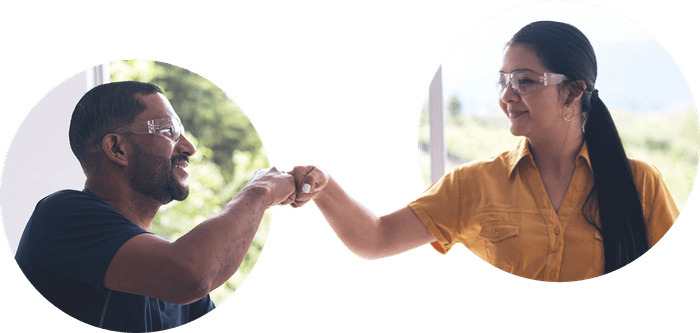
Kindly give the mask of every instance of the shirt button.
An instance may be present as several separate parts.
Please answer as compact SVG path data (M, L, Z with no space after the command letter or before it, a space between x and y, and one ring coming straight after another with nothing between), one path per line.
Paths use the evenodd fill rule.
M498 231L494 231L494 235L495 237L499 237L500 236L500 232Z
M557 234L561 233L560 232L560 229L557 227L554 228L554 233Z
M551 272L549 274L550 278L554 278L556 275L557 274L553 271L549 271Z

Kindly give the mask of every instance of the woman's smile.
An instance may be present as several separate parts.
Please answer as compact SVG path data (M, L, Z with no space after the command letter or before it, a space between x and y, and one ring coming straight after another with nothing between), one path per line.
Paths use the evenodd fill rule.
M514 119L519 117L529 112L527 111L509 111L507 112L509 120L510 119Z

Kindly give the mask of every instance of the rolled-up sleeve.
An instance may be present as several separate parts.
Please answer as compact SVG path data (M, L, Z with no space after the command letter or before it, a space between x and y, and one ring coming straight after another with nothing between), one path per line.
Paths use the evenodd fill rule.
M436 242L430 243L434 248L443 254L447 253L452 246L459 241L457 237L460 212L459 180L455 171L444 176L430 187L418 198L408 205L426 227L436 240Z

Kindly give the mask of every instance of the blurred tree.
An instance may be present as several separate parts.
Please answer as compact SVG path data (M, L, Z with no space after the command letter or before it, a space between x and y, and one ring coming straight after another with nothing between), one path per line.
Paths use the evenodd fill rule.
M462 116L462 103L458 100L460 98L453 94L447 102L447 109L450 113L450 121L461 125L463 121Z
M453 117L459 117L461 114L462 110L462 106L460 101L458 97L454 95L449 98L447 105L448 111L449 109L449 114Z

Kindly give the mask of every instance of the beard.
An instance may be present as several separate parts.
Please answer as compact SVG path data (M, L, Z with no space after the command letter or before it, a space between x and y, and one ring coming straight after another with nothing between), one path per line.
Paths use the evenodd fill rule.
M129 179L131 188L144 195L155 199L165 205L173 200L182 201L187 198L189 191L188 186L183 182L178 181L173 173L173 165L181 160L188 161L187 156L183 155L176 156L170 159L148 153L136 144L132 144L136 170L129 174Z

